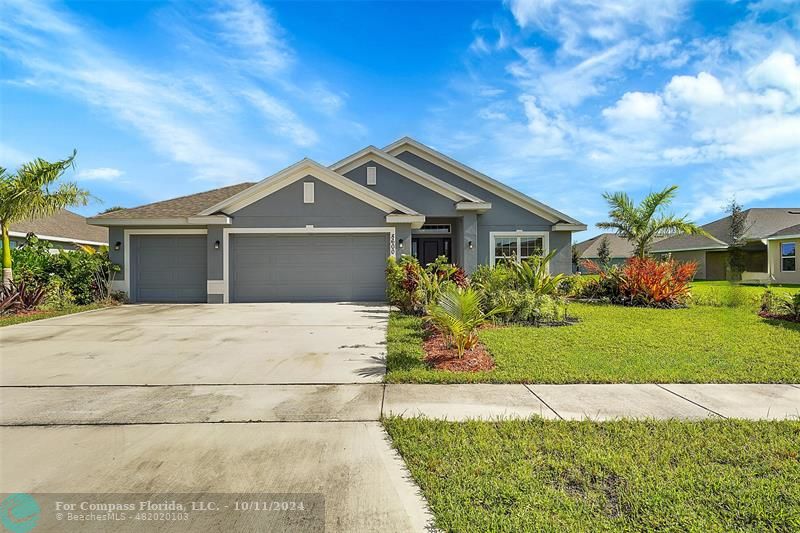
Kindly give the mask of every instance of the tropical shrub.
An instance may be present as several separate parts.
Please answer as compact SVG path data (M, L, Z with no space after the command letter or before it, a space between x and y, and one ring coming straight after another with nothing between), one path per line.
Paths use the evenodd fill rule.
M111 262L106 247L96 249L87 246L73 251L62 250L54 254L50 252L46 244L34 236L30 236L23 245L12 251L16 277L29 284L44 287L49 287L54 276L61 280L54 283L60 284L57 290L70 293L75 304L82 305L109 299L111 295L111 287L114 276L119 271L119 267Z
M460 288L453 283L448 285L443 289L436 302L427 307L426 319L436 330L442 334L448 344L456 349L459 358L463 357L466 350L472 349L478 342L477 329L490 317L503 310L498 308L485 312L483 308L483 296L481 292L469 287Z
M775 318L793 321L800 322L800 292L790 295L776 294L770 290L766 290L762 296L760 312L759 313L762 317L769 318Z
M60 310L67 309L75 305L75 298L64 280L56 275L52 275L46 287L44 301L40 308L48 310Z
M10 282L8 287L3 287L0 291L0 312L9 313L27 312L36 309L44 299L45 295L45 286L32 284L22 280Z
M690 283L697 269L697 262L680 263L674 260L659 261L650 257L632 257L621 267L613 267L607 270L590 261L585 262L590 272L598 275L597 279L585 285L580 296L587 299L598 299L624 305L670 308L684 306L690 297Z
M567 302L561 295L561 286L566 277L562 274L551 276L548 270L549 263L555 255L554 251L543 257L535 256L520 262L512 260L502 261L493 267L480 266L471 277L471 284L482 292L485 311L497 308L503 310L494 314L496 320L505 323L541 324L546 323L562 323L566 320Z
M411 314L422 314L428 305L436 301L444 288L452 285L463 288L468 285L468 280L463 268L448 263L445 257L440 257L434 262L423 268L415 257L404 255L398 262L393 258L388 258L386 271L387 281L387 297L390 303L396 306L403 312Z

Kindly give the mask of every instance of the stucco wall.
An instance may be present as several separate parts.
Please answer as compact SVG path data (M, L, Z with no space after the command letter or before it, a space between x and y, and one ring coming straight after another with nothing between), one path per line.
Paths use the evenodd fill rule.
M231 214L233 219L231 227L304 227L309 224L319 227L386 227L386 213L354 197L311 176L307 176ZM315 201L311 204L303 204L303 185L306 181L315 183Z
M706 251L700 250L696 251L672 252L671 257L677 261L682 262L689 262L694 261L698 263L698 269L695 275L695 279L700 280L706 280Z
M458 214L455 208L456 202L422 185L375 162L370 161L348 172L345 176L357 183L428 216L454 216ZM367 166L376 166L376 185L366 185Z
M800 251L800 238L782 239L781 240L769 241L769 262L770 272L773 280L777 283L796 284L800 284L800 255L796 259L796 268L795 272L781 272L781 262L780 245L783 243L792 242L796 243L796 253Z

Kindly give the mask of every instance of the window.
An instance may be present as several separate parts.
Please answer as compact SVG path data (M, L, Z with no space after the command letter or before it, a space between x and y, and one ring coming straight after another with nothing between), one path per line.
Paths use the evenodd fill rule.
M536 232L499 233L493 232L490 234L491 256L491 263L496 264L504 259L513 257L520 261L536 255L544 255L548 249L547 237L546 233Z
M371 166L367 166L367 174L366 185L376 185L377 175L377 167Z
M789 242L780 244L781 250L781 272L796 272L796 242Z
M303 182L303 199L304 203L309 204L314 204L314 182Z
M416 233L434 233L451 234L451 224L423 224L419 230L416 230Z

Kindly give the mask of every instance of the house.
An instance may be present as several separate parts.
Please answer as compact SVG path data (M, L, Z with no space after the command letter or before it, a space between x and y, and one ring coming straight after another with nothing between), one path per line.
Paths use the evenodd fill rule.
M800 208L753 208L744 211L744 244L742 248L745 265L745 271L742 276L743 281L766 283L800 283L794 251L800 237ZM657 254L669 254L677 260L698 262L699 266L695 279L710 280L728 280L728 263L732 241L730 235L731 217L727 216L702 226L709 236L693 235L678 235L663 240L654 245L653 252Z
M615 233L604 233L575 244L575 255L578 262L577 266L579 271L581 271L581 262L587 260L599 262L599 251L603 238L607 239L608 244L611 255L611 265L620 265L633 255L634 247L630 241L619 236Z
M46 241L51 250L66 249L74 249L76 244L95 246L105 246L108 242L108 229L88 224L86 218L67 210L61 210L53 215L46 217L21 221L10 226L9 234L11 249L24 243L29 234L34 234L41 240Z
M224 302L385 300L385 263L388 256L414 255L425 264L442 254L471 272L480 264L492 264L507 255L523 258L536 253L558 250L550 266L554 272L571 272L571 233L587 229L584 224L406 136L381 150L371 145L328 167L306 158L257 183L246 183L96 216L89 223L109 227L111 258L123 268L114 284L134 302Z

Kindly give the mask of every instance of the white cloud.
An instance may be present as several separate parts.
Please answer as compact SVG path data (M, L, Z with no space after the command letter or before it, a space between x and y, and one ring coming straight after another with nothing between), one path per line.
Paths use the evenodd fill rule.
M107 167L101 167L97 168L93 168L81 170L77 172L76 176L79 180L88 181L94 180L103 181L111 181L122 176L125 173L119 169Z
M637 43L630 41L624 41L587 57L576 64L567 67L548 64L543 58L540 50L531 48L518 50L524 61L509 64L508 70L518 81L519 86L527 93L536 96L544 107L556 109L578 106L588 98L599 95L604 91L604 83L618 76L619 71L635 52Z
M625 124L633 124L643 122L650 122L662 120L665 116L665 111L663 102L661 97L657 94L634 91L625 93L612 107L605 108L602 112L602 115L613 122Z
M224 41L246 52L245 57L239 60L244 60L252 67L258 68L268 75L287 67L293 59L293 53L282 37L283 31L275 20L271 13L262 5L251 0L222 0L209 17L218 24L217 36Z
M786 92L792 101L792 109L800 107L800 68L794 56L782 51L775 51L770 56L747 72L747 82L755 89L764 89L773 88Z
M665 99L670 105L690 107L688 108L722 105L726 100L726 95L721 83L716 77L706 72L702 72L695 76L674 76L665 89Z
M604 45L626 39L629 34L635 31L659 36L666 33L683 18L687 2L683 0L612 0L506 0L517 23L521 28L535 28L559 39L563 52L572 55L583 55L589 46L599 44Z
M243 94L263 115L272 124L284 135L290 138L296 144L300 146L309 146L315 144L318 140L316 133L305 125L299 119L295 113L271 96L260 90L247 90Z

